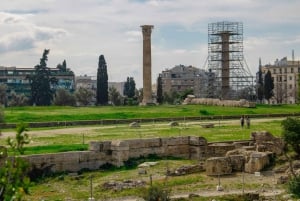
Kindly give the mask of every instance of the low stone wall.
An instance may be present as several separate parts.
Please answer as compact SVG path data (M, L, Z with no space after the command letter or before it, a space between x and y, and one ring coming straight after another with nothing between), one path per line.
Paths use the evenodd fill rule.
M22 157L31 164L32 170L52 172L61 172L65 171L72 172L76 172L83 169L96 170L101 166L108 163L117 166L122 166L125 162L131 158L147 157L148 156L154 154L160 157L169 156L179 157L188 159L201 160L203 161L210 157L223 157L228 150L233 150L236 146L234 142L226 143L217 143L209 144L205 138L193 136L186 136L182 137L159 138L147 139L134 139L126 140L104 141L93 141L89 143L89 151L82 151L46 154L22 156ZM243 141L242 143L248 145L250 142Z
M98 153L90 151L78 151L76 152L69 152L50 154L42 154L34 155L22 156L22 158L31 164L32 169L42 170L41 171L45 170L53 172L65 172L63 171L71 172L75 172L79 171L83 169L96 170L102 165L106 163L110 160L109 156L103 153Z
M184 158L195 159L201 159L206 157L207 143L206 139L202 137L195 137L188 136L184 137L159 138L147 139L136 139L117 141L107 142L90 142L90 151L106 153L111 152L111 158L110 163L117 166L122 166L127 159L134 158L145 157L149 155L154 154L161 157L167 156L171 156Z

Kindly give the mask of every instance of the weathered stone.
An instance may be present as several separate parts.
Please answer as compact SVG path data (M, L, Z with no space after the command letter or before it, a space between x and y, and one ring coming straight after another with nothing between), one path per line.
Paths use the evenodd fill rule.
M89 150L92 151L101 152L110 150L111 146L111 141L104 141L98 142L93 141L89 142Z
M146 182L142 180L135 180L137 181L131 180L124 180L123 182L117 181L112 181L106 182L103 184L103 188L108 189L118 190L127 189L133 188L142 187L146 185Z
M162 144L165 145L170 146L185 145L189 145L189 137L187 136L184 136L180 137L176 137L164 138L160 139L162 140Z
M137 122L133 122L129 124L129 127L132 128L139 128L140 126L141 125Z
M212 176L220 175L224 175L231 174L232 172L232 168L231 164L230 159L229 157L213 157L206 160L206 174Z
M175 121L172 121L168 123L169 126L174 127L179 126L179 123Z
M188 165L182 166L174 170L169 172L168 175L173 176L180 176L190 174L201 172L205 171L205 165L204 163L200 163L196 165Z
M289 165L287 164L285 164L278 167L275 167L273 171L276 173L282 173L286 172L289 168Z
M283 140L279 138L274 137L272 134L267 131L257 131L251 133L251 140L254 140L255 142L256 147L256 151L265 152L267 151L272 152L278 155L280 155L284 152L283 151L285 145Z
M249 159L245 164L245 172L252 173L261 171L264 168L268 165L269 165L269 157L268 153L262 152L252 152Z
M238 100L240 101L230 100L224 100L209 98L202 98L188 97L184 100L183 104L193 104L210 105L222 106L239 107L256 107L256 106L255 102L250 102L244 99Z
M206 139L202 137L198 137L190 136L189 139L189 145L202 146L207 146L207 141Z
M284 184L288 182L289 180L289 179L288 175L284 175L280 176L277 180L277 184Z
M139 176L140 175L143 174L147 174L147 170L143 168L139 168L138 171Z
M244 167L245 159L244 155L231 155L229 156L232 167L232 170L235 171L243 171Z
M228 151L236 149L235 148L235 146L231 144L227 143L215 143L213 144L209 144L207 147L207 152L208 156L215 156L220 157L225 156L225 155Z
M214 128L214 124L212 123L208 123L206 124L201 124L201 127L204 128Z

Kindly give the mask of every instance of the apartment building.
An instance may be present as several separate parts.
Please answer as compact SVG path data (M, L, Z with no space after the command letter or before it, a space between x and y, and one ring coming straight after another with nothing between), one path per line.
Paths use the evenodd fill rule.
M10 98L10 94L14 91L17 94L23 94L30 98L31 95L31 88L30 83L28 78L29 76L34 74L35 72L35 68L26 68L8 67L0 66L0 84L2 84L6 85L7 89L8 99ZM69 69L68 68L65 72L57 68L50 68L51 77L54 77L58 80L57 85L51 87L56 88L63 88L68 90L72 92L73 91L75 90L75 77L73 72Z
M274 95L273 97L270 101L270 103L275 104L293 104L297 103L298 100L297 95L299 78L300 68L300 61L288 60L286 56L280 60L277 59L274 63L275 64L269 64L262 66L261 67L264 76L266 74L268 70L270 71L273 79L274 85L274 91L273 89Z
M212 72L206 72L205 70L197 68L193 66L178 65L174 67L173 68L164 70L159 76L161 76L162 80L162 89L163 93L168 93L174 91L178 92L179 93L183 92L188 89L192 89L196 97L207 97L207 96L209 85L214 76Z

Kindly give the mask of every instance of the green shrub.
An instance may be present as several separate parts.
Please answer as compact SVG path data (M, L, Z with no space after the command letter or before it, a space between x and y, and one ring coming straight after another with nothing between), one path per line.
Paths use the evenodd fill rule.
M297 177L294 177L290 180L288 184L288 188L289 192L293 194L293 196L294 194L296 198L300 198L300 176L295 176Z
M199 111L201 115L209 115L209 112L207 110L203 109L202 109Z
M170 190L165 189L161 186L160 186L152 185L154 186L150 186L145 193L143 198L147 201L170 201Z

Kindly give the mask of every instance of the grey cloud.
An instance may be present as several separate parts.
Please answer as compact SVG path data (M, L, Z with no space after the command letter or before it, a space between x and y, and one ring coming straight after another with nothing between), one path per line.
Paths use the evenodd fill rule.
M2 38L0 41L0 53L3 53L13 51L19 51L26 50L30 49L34 47L34 39L33 37L29 35L25 35L15 34L16 35L11 35L8 37Z
M17 10L11 9L13 10L4 10L4 12L14 14L33 14L46 13L49 11L45 9L39 9L27 10L15 9Z

